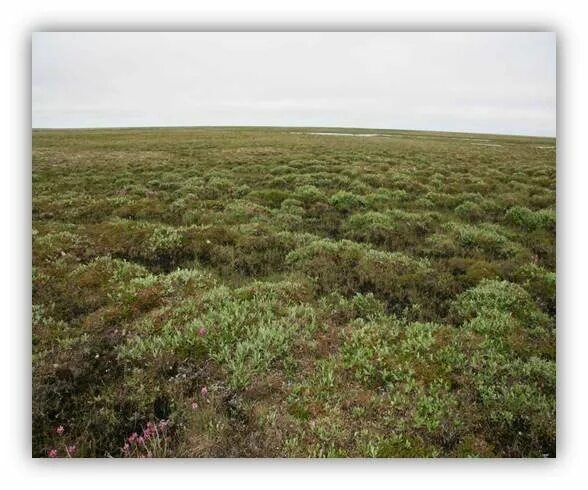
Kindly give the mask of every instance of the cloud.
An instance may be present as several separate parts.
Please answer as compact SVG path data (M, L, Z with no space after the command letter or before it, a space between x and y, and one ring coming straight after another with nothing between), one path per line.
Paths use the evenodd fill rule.
M36 33L33 37L32 96L34 127L154 126L175 125L257 125L332 126L477 131L503 133L554 135L556 120L556 79L555 36L551 33Z

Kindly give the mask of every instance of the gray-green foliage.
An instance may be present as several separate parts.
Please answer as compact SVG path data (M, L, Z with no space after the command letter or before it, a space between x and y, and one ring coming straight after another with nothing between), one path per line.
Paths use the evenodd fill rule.
M382 136L366 138L312 134L313 129L249 128L173 128L33 131L32 208L33 456L44 457L50 448L76 445L80 457L124 456L123 443L130 435L164 419L169 427L165 456L246 457L531 457L555 454L555 320L556 310L555 237L555 158L554 139L381 130ZM328 129L324 132L373 132L369 130ZM498 147L473 144L478 138ZM60 424L66 428L62 437L54 429Z

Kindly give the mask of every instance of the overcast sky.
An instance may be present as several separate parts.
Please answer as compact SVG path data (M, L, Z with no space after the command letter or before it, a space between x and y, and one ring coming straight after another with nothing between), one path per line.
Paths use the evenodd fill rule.
M34 33L33 38L32 71L32 127L84 127L230 125L321 126L442 130L554 136L556 127L556 49L554 33Z

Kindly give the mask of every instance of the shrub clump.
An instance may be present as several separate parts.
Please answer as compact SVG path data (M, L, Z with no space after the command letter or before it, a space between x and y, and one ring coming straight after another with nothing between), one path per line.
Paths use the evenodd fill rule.
M531 230L541 229L553 231L555 228L556 217L554 209L544 209L537 211L533 211L525 207L519 206L513 206L506 211L505 218L507 222L526 229Z
M317 240L288 254L286 260L292 269L303 272L313 279L320 295L326 292L338 291L345 295L352 295L358 292L365 293L369 292L386 301L394 308L405 307L423 300L424 288L424 280L431 271L429 263L425 260L412 258L401 253L392 253L375 250L348 240L337 241L325 240Z
M343 224L342 231L345 237L354 241L371 243L392 250L412 244L423 238L433 229L437 217L432 213L410 213L399 210L392 210L384 213L372 211L354 214Z
M358 209L362 208L366 206L366 200L361 196L359 196L351 192L343 191L339 191L333 194L329 200L329 203L339 211L345 213L349 213Z

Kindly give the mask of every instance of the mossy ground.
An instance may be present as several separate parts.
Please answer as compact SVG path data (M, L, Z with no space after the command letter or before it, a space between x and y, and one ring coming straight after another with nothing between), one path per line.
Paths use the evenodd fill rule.
M78 457L125 456L124 445L129 435L162 420L168 421L164 435L144 453L168 457L262 456L285 457L554 456L555 448L555 143L552 139L390 131L376 137L316 135L302 129L256 128L101 129L33 132L33 454L42 457L55 447L62 456L66 445L76 445Z

